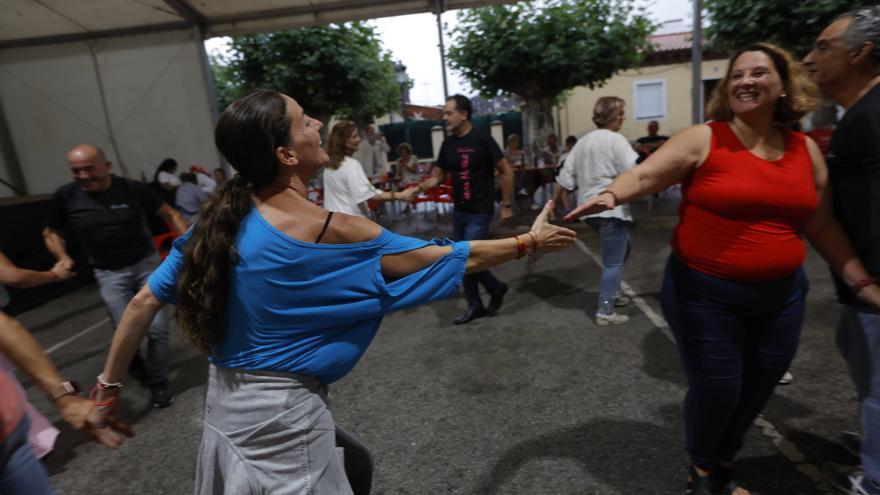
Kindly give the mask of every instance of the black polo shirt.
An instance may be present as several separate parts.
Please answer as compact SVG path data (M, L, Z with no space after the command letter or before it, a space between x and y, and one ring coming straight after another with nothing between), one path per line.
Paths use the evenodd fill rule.
M437 164L440 168L452 175L453 195L455 210L473 213L485 213L492 214L494 210L495 164L503 158L503 153L489 133L473 127L466 135L459 137L451 134L444 140L438 153Z
M832 137L828 155L829 172L835 216L845 230L859 257L872 277L880 280L880 84L876 85L848 110L839 123ZM866 306L835 273L834 278L839 301L846 304Z
M74 182L61 187L54 193L47 225L57 231L69 226L83 246L94 267L104 269L118 269L132 265L154 252L154 248L145 222L147 214L155 214L163 204L163 200L144 183L113 175L109 189L95 193L88 193Z

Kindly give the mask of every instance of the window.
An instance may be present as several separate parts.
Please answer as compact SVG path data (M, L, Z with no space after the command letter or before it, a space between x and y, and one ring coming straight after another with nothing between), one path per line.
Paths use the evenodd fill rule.
M634 115L636 120L658 119L666 117L666 82L664 78L659 80L634 81L633 86Z

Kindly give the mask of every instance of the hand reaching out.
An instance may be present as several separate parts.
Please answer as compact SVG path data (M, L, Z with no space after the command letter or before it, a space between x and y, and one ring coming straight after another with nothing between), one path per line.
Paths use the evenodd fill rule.
M571 222L582 216L598 213L612 209L617 206L614 194L608 192L604 192L589 199L563 217L566 222Z
M404 201L410 201L418 194L420 190L418 186L411 186L406 189L397 193L396 194L396 199Z
M130 438L136 436L129 425L119 420L115 415L115 403L119 397L118 390L115 392L98 389L93 392L95 401L88 401L91 406L84 421L84 433L94 441L110 448L116 448L123 444L123 436Z
M55 281L63 281L68 280L74 277L77 274L71 270L72 266L72 261L59 261L49 270L53 273L57 280Z
M550 200L545 205L542 211L536 218L532 225L531 230L535 235L537 243L534 255L539 257L542 252L552 252L564 250L574 244L576 237L576 233L570 229L549 223L550 216L555 206L554 202Z

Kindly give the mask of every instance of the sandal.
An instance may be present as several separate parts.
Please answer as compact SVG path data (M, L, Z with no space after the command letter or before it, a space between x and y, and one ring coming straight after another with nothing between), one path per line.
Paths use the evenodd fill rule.
M752 495L758 495L758 494L744 487L740 481L736 479L733 473L732 467L721 464L717 464L711 473L713 487L716 493L720 493L723 495L732 495L739 487L747 491Z
M691 495L712 495L716 492L713 491L713 482L711 474L701 475L698 474L693 464L689 465L689 472L688 493Z

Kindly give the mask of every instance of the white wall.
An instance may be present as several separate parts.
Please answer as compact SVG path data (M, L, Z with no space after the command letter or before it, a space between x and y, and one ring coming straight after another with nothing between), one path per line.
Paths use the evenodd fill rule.
M0 95L29 194L49 193L70 179L64 154L80 142L94 144L103 148L116 174L137 178L144 174L150 179L161 160L170 156L180 163L180 171L193 163L200 163L210 169L219 166L219 159L213 143L213 124L201 53L201 41L195 29L106 39L95 41L0 50ZM100 94L98 72L103 89L110 121L118 147L118 156L112 145ZM12 194L1 188L0 197ZM97 73L93 62L92 50L97 61Z

